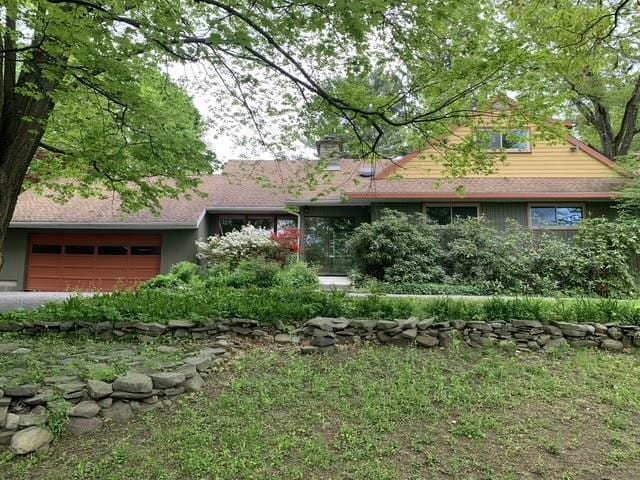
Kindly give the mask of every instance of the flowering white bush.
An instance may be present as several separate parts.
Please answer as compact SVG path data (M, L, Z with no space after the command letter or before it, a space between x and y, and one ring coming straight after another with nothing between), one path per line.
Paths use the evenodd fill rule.
M196 242L198 250L197 257L207 266L222 262L226 262L234 265L238 264L242 260L260 257L269 258L273 257L276 253L278 249L278 243L271 239L271 231L261 228L257 228L252 225L244 225L240 231L235 231L229 232L222 236L217 236L209 237L205 242Z

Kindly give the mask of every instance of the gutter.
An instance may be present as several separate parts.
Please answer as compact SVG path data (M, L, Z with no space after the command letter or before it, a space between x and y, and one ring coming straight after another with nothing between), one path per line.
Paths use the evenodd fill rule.
M359 199L382 200L392 199L399 200L405 199L420 200L430 200L437 199L456 200L463 201L471 199L480 200L517 200L526 201L542 199L549 200L557 199L602 200L613 200L616 194L609 192L605 193L585 192L558 192L552 193L546 192L542 193L538 192L534 192L525 194L513 194L509 193L499 194L489 194L475 193L460 195L453 193L436 192L422 193L407 193L393 192L376 194L358 193L347 194L350 198Z
M250 213L259 212L274 212L276 213L285 212L285 205L276 205L278 206L262 207L226 207L216 208L214 207L206 209L206 212L213 213L227 213L246 212Z
M189 229L197 229L197 225L190 223L157 223L153 224L135 223L69 223L47 222L18 222L10 222L9 228L32 228L55 229L109 230L125 229L130 230L166 230Z

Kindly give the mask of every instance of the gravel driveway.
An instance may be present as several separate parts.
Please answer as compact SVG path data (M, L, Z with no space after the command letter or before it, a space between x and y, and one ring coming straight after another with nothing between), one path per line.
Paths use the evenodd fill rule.
M78 293L56 292L0 292L0 311L5 311L20 308L31 309L36 308L50 302L58 302L63 301L74 295L78 295ZM82 293L79 295L89 295L91 294Z

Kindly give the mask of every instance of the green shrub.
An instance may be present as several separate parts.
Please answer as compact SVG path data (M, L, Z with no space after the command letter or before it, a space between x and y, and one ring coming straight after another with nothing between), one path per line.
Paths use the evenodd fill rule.
M165 288L174 289L185 288L191 286L200 280L200 268L194 263L186 261L181 261L172 266L168 274L163 275L159 275L142 284L140 288L151 289Z
M260 258L250 260L244 260L240 262L236 269L232 271L228 278L228 285L236 288L251 287L270 287L275 285L276 277L280 270L280 264Z
M483 218L456 222L443 227L444 265L446 272L459 283L468 284L478 282L495 285L497 290L523 291L529 283L529 276L532 269L533 237L531 232L514 221L508 220L504 231L499 231Z
M630 267L632 256L640 254L640 222L627 220L613 221L602 219L586 220L581 224L573 241L564 240L552 234L534 235L533 231L509 219L503 230L498 230L485 219L471 219L444 226L429 225L423 221L421 216L408 216L402 213L385 210L383 217L371 224L359 226L349 245L356 259L356 270L351 276L355 287L372 286L371 278L382 281L381 291L392 293L443 293L460 291L487 294L513 293L531 295L595 295L607 297L631 297L637 290L637 284ZM456 285L461 289L436 287L434 285ZM434 247L434 238L439 238L440 246Z
M220 263L225 263L234 267L238 265L241 261L259 258L267 258L274 259L278 256L280 248L277 242L271 238L271 232L265 229L257 228L251 225L244 225L240 231L232 231L220 236L214 236L210 237L204 242L197 242L198 252L198 257L206 266L210 266Z
M439 239L435 230L429 226L420 214L410 215L385 209L379 219L371 223L364 223L356 228L348 243L348 247L357 269L365 275L379 280L409 282L428 282L437 281L443 277L443 271L439 265L442 253Z
M603 219L590 219L581 223L575 238L575 245L580 251L580 262L574 265L576 276L576 285L586 291L591 291L601 296L624 295L629 295L634 293L636 289L636 282L630 268L631 256L640 254L640 222L631 220L619 221L610 221Z
M319 280L316 271L303 261L296 261L287 264L285 268L276 274L275 283L280 286L287 288L311 288L320 286Z
M381 283L377 285L366 283L364 287L366 291L415 295L486 295L495 292L491 285L484 285L479 283L473 284L439 283L409 283L389 284Z

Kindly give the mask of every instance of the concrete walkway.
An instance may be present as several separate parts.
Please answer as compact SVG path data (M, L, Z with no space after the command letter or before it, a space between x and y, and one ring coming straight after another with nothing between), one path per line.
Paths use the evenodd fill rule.
M324 288L332 288L334 287L338 289L346 289L350 287L351 283L350 279L346 276L328 276L319 276L320 285Z
M79 295L92 295L85 293L53 292L0 292L0 311L7 311L21 308L26 309L32 309L37 308L47 303L64 301L72 296Z

